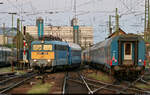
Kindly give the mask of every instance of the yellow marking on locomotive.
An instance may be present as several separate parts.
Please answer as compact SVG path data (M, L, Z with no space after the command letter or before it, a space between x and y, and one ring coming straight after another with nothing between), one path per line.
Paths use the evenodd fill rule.
M50 59L54 59L54 52L31 52L31 58L34 59L48 59L46 60Z

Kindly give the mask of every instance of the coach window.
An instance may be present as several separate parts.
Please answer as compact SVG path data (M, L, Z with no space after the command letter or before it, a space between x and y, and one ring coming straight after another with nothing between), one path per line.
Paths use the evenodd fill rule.
M43 50L52 50L52 45L44 45L43 48Z
M57 45L55 47L56 50L67 50L67 46Z
M125 53L126 55L130 55L131 53L131 44L129 43L128 42L125 46Z
M32 49L33 47L33 50L42 50L42 45L33 45Z

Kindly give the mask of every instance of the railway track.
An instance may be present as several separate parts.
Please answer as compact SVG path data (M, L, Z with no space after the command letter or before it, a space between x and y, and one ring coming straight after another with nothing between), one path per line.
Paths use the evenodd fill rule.
M78 80L78 81L82 81L82 80L78 75L76 72L66 72L64 79L63 87L62 92L62 94L84 94L88 92L88 91L85 85L71 81L71 79Z
M1 73L0 75L1 77L11 75L13 75L17 72L11 72L9 73Z
M148 68L145 69L145 74L143 75L146 75L142 78L145 80L150 80L150 69Z
M5 79L8 78L16 76L15 73L16 72L12 72L10 73L1 73L0 76L0 81Z
M66 72L66 74L64 78L63 89L62 93L65 94L75 94L79 93L90 94L150 94L150 91L148 91L144 89L139 88L134 86L135 84L136 83L140 81L144 76L139 77L139 78L132 82L129 82L129 83L125 85L121 85L121 83L120 81L119 85L114 84L117 82L111 83L113 84L106 83L99 81L87 78L81 74L79 73L81 72L70 72ZM72 86L76 86L76 89L75 87L73 88ZM80 91L79 89L78 87L80 87ZM74 92L71 91L75 90L74 91ZM75 74L75 73L76 73L76 77Z
M62 94L64 94L62 95L66 94L66 90L67 86L66 88L67 85L68 73L67 71L64 77L63 88Z
M104 86L103 88L104 84L100 85L102 86L98 85L97 86L97 82L96 84L94 80L94 82L86 79L85 77L78 72L73 72L76 73L76 77L72 76L74 77L71 76L73 75L72 72L68 72L67 72L64 78L63 89L63 94L76 94L80 93L81 95L81 93L86 94L93 94L97 92L99 90L94 88L98 88L102 87L101 89L107 90L110 94L110 90L111 92L112 93L117 92L113 89L110 89L106 88L106 85L109 86L107 85L109 84L105 84L105 88ZM72 85L73 86L76 85L73 89ZM68 73L72 73L70 74ZM73 91L74 89L74 93Z
M121 84L120 82L119 85L116 85L115 82L112 84L105 83L100 81L98 81L91 79L86 78L86 79L89 84L89 80L91 82L95 82L96 86L101 85L99 86L104 85L101 87L97 88L94 90L92 91L95 93L96 93L101 90L103 89L115 91L115 93L120 94L136 94L140 93L145 94L150 94L150 92L146 90L135 87L134 84L135 83L139 80L137 79L138 80L131 83L129 81L129 83L125 85L126 84L122 85Z
M22 84L26 81L31 79L37 75L37 73L32 72L28 72L30 73L27 73L23 75L12 77L11 77L8 79L1 81L0 82L0 94L4 93Z

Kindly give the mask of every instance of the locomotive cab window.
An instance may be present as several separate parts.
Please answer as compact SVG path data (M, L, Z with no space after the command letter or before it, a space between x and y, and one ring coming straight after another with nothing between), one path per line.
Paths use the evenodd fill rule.
M32 48L34 50L42 50L42 45L33 45Z
M130 43L126 43L125 46L125 53L126 55L130 55L131 53L131 44Z
M52 45L43 45L43 50L52 50Z

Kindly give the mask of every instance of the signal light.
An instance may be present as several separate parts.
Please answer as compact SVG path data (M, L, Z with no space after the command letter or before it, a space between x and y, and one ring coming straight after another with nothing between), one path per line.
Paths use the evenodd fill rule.
M112 66L112 60L110 60L110 66Z
M115 57L113 57L112 59L114 62L115 58Z
M144 66L146 66L146 61L144 59Z

